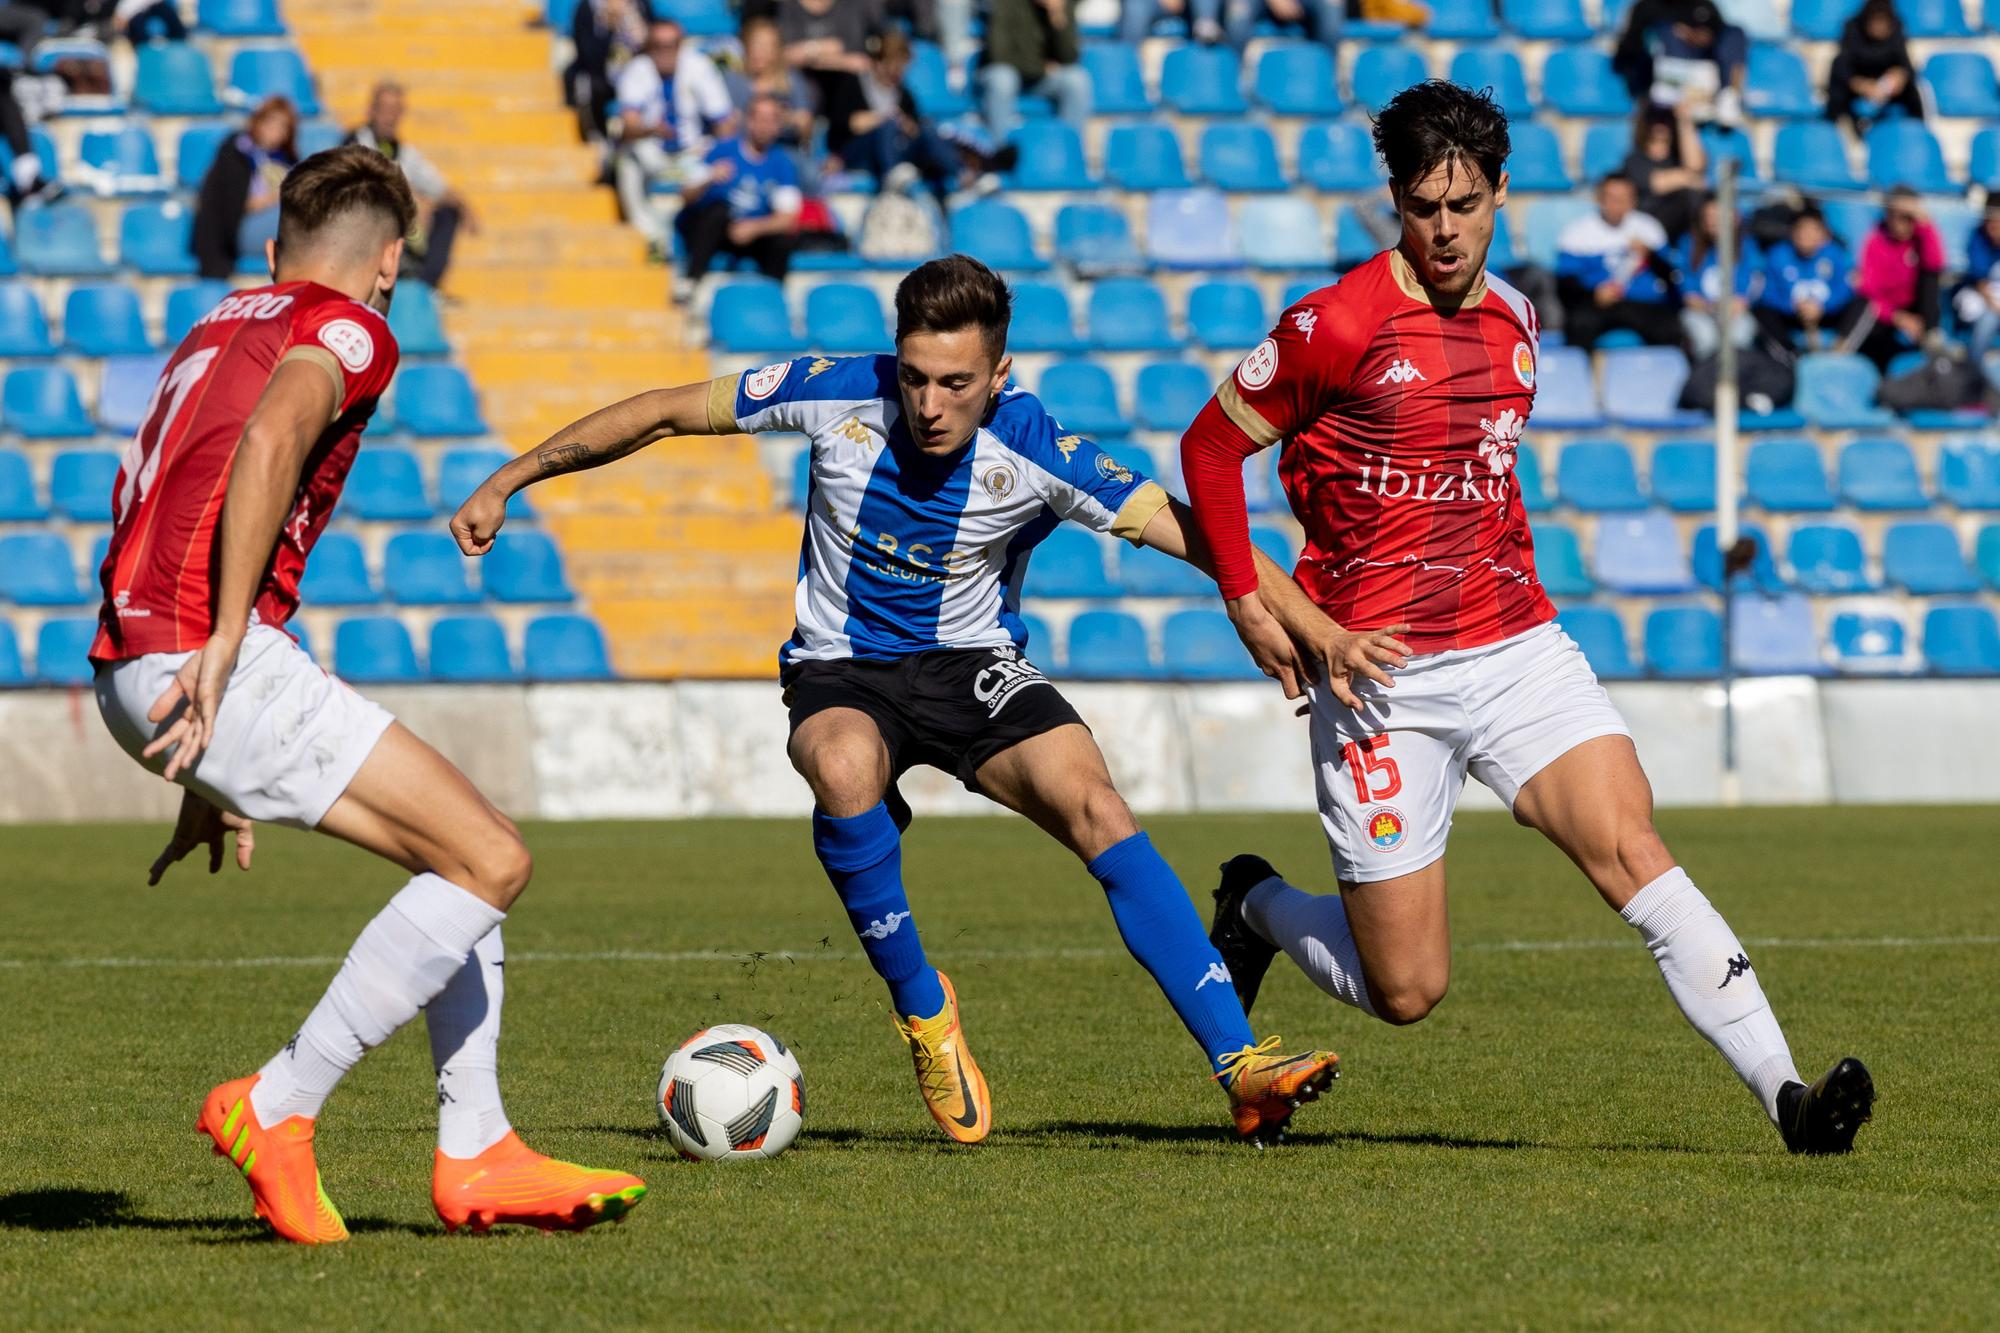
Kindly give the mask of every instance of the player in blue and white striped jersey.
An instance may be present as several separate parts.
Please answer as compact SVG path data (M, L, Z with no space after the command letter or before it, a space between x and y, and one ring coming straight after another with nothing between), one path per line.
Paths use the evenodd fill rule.
M1206 566L1206 554L1191 551L1184 509L1159 486L1062 427L1033 396L1011 385L1005 339L1011 300L1003 282L976 261L957 255L919 267L897 289L897 355L785 361L747 374L640 395L592 414L499 470L459 509L451 528L468 555L489 550L511 494L538 478L599 465L668 437L790 430L810 435L812 483L796 593L796 630L779 655L792 732L788 754L815 794L814 846L872 963L887 983L928 1109L948 1137L973 1144L991 1131L990 1095L967 1046L951 982L927 962L901 880L900 836L909 818L894 783L907 768L928 763L1035 822L1076 853L1104 887L1124 942L1155 979L1229 1091L1237 1133L1260 1143L1277 1135L1297 1103L1315 1097L1337 1073L1331 1052L1280 1053L1276 1038L1257 1044L1225 969L1180 883L1119 798L1094 739L1068 702L1030 661L1018 601L1030 551L1065 518ZM1260 560L1266 596L1304 600L1288 575Z

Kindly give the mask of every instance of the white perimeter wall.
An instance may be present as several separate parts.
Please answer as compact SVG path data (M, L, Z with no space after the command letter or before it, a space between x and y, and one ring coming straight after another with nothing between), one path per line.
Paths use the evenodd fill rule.
M804 814L810 797L784 757L786 718L775 683L677 682L584 685L383 687L370 693L453 759L501 806L518 817L607 818ZM2000 681L1836 681L1771 677L1738 683L1736 694L1743 800L1761 804L2000 801ZM1062 687L1097 733L1123 794L1141 811L1311 811L1314 803L1305 724L1272 686L1067 684ZM178 794L131 763L109 740L87 690L0 692L0 821L171 818ZM1708 805L1721 801L1720 689L1712 685L1644 683L1608 687L1632 728L1661 805ZM945 775L922 768L906 777L904 791L921 812L992 812ZM1477 782L1467 784L1464 808L1499 808Z

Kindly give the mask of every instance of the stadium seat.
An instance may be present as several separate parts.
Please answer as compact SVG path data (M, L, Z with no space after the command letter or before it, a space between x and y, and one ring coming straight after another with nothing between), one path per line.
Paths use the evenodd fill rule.
M1719 616L1707 607L1675 606L1655 608L1647 616L1644 629L1644 648L1647 667L1652 674L1668 679L1698 679L1719 676L1722 665L1722 628Z
M1866 139L1869 185L1879 190L1903 185L1927 194L1951 194L1956 190L1946 168L1941 148L1936 138L1922 122L1908 119L1882 121L1871 129Z
M505 633L499 621L489 614L474 614L440 617L430 628L428 661L429 673L432 680L463 682L512 680L517 676L508 650Z
M1595 585L1584 564L1580 543L1574 530L1556 522L1544 522L1536 526L1533 536L1536 571L1545 589L1554 597L1587 597L1595 591Z
M300 583L301 602L307 607L369 605L379 600L369 573L361 544L355 536L341 531L329 531L322 534L315 545Z
M1828 484L1820 448L1807 440L1764 440L1752 445L1748 452L1745 478L1747 499L1765 509L1778 512L1819 512L1832 509L1836 502Z
M146 277L191 277L198 272L198 264L190 249L193 212L178 201L129 205L124 211L119 222L119 254L121 263Z
M422 364L402 368L394 381L396 428L424 437L484 435L488 432L472 385L464 371L452 365Z
M71 355L101 357L144 354L153 350L135 288L121 284L92 284L73 287L66 300L64 312L64 350Z
M1144 278L1107 278L1092 284L1086 315L1087 339L1098 350L1115 352L1176 350L1181 344L1171 331L1165 297L1157 285Z
M13 449L0 449L0 523L28 522L41 521L47 517L48 509L38 493L31 466L25 454Z
M1838 463L1840 495L1845 503L1864 510L1914 510L1928 508L1929 501L1924 492L1915 461L1907 445L1898 439L1878 438L1857 440L1842 448Z
M1557 625L1582 651L1593 672L1602 680L1618 680L1634 678L1642 674L1639 665L1632 660L1623 620L1614 609L1595 606L1570 606L1562 609L1557 618Z
M1254 346L1266 336L1270 328L1260 291L1250 283L1234 280L1202 282L1189 291L1186 310L1186 326L1192 340L1211 350L1239 350Z
M1081 63L1091 78L1093 112L1100 116L1150 115L1154 109L1153 99L1147 89L1137 49L1122 41L1086 43L1083 50Z
M1665 511L1655 509L1637 513L1610 515L1598 519L1593 565L1595 582L1620 593L1661 594L1687 591L1692 585L1687 561L1674 520Z
M1120 411L1116 387L1108 371L1097 363L1085 360L1067 360L1051 366L1042 375L1035 392L1048 411L1070 430L1099 438L1114 437L1126 433L1126 419Z
M1923 651L1930 668L1937 673L1950 675L1987 675L2000 673L2000 629L1991 610L1981 604L1936 606L1926 613L1923 628Z
M1647 501L1639 489L1636 467L1630 451L1624 444L1611 440L1576 441L1563 447L1559 460L1557 484L1562 501L1586 512L1611 512L1647 509Z
M1499 38L1500 32L1493 5L1487 0L1434 0L1428 7L1431 11L1430 20L1424 29L1425 36L1434 41L1483 42Z
M1590 199L1579 196L1554 196L1535 200L1528 212L1524 227L1525 259L1552 271L1556 267L1558 242L1561 231L1575 218L1594 213L1597 207Z
M383 588L386 599L406 605L451 605L477 603L481 596L468 583L465 559L453 539L441 531L404 531L391 536L386 546L383 571Z
M29 680L14 627L11 621L0 617L0 687L9 687L27 684Z
M110 358L105 362L98 395L96 421L103 430L115 435L130 436L138 430L151 403L151 396L168 358L163 353L143 356Z
M89 131L83 135L79 151L80 167L73 175L75 182L101 196L163 193L168 187L151 133L134 125L114 131Z
M1711 188L1719 188L1722 162L1732 160L1737 163L1739 184L1746 192L1762 189L1765 174L1759 164L1755 143L1744 130L1712 123L1701 128L1700 139L1708 159L1708 175Z
M1941 450L1938 477L1940 494L1959 508L1981 510L2000 509L2000 447L1990 440L1975 440L1948 444Z
M582 615L564 613L540 616L528 622L524 636L523 655L524 674L531 680L577 680L608 679L615 676L601 629L594 620Z
M1737 670L1752 675L1795 674L1822 674L1825 670L1810 602L1805 596L1793 593L1776 597L1738 596L1731 599L1731 653Z
M782 285L769 280L736 281L716 288L709 312L710 341L721 350L733 353L764 353L786 355L802 350L802 344L793 330Z
M1145 629L1137 619L1123 611L1093 610L1078 614L1069 625L1068 647L1063 674L1070 677L1104 679L1147 679L1157 676L1150 657Z
M734 10L725 0L664 0L654 6L655 12L671 16L683 24L689 36L709 39L735 36L738 30L738 23Z
M1799 358L1796 370L1795 409L1812 425L1826 429L1861 429L1894 424L1894 415L1873 405L1882 376L1873 363L1865 358L1851 353L1809 353Z
M1755 591L1774 595L1785 590L1786 586L1776 567L1773 546L1764 530L1757 525L1745 523L1739 526L1739 536L1751 539L1756 547L1750 568L1734 577L1733 585L1738 592ZM1697 583L1713 592L1721 589L1723 561L1718 548L1716 524L1706 523L1697 529L1692 546L1692 567Z
M197 192L222 143L226 142L236 131L233 125L221 122L190 125L180 133L176 153L176 182L180 190L192 193Z
M1531 513L1544 512L1553 507L1553 499L1545 487L1539 454L1532 445L1524 441L1516 451L1513 468L1514 481L1522 496L1524 507Z
M1197 189L1156 192L1147 202L1147 255L1155 265L1176 269L1235 268L1241 261L1237 232L1230 219L1225 197L1213 189Z
M75 380L67 369L59 366L17 368L8 372L0 388L0 418L6 428L30 439L87 437L95 432L84 412Z
M1451 62L1450 77L1452 81L1477 90L1489 90L1494 100L1510 120L1524 120L1531 116L1533 109L1520 59L1511 49L1487 47L1471 47L1460 50Z
M1006 181L1008 189L1026 192L1071 192L1095 187L1085 160L1083 143L1075 128L1060 120L1028 121L1015 131L1011 139L1020 154L1017 165Z
M1273 115L1324 118L1339 116L1342 108L1337 89L1334 59L1328 48L1318 42L1280 42L1266 47L1258 59L1254 78L1256 99Z
M1901 620L1891 615L1841 611L1832 617L1829 634L1831 657L1836 670L1854 674L1875 674L1907 671L1907 631Z
M1512 149L1507 165L1511 189L1532 193L1566 192L1574 187L1564 166L1561 145L1552 128L1527 120L1510 126Z
M1107 575L1104 557L1107 540L1079 527L1063 526L1055 529L1035 550L1031 558L1025 585L1026 594L1033 598L1110 598L1118 595L1118 589Z
M1280 197L1260 197L1243 201L1238 217L1238 234L1254 239L1244 257L1254 268L1265 271L1323 271L1335 261L1323 230L1321 209L1305 198L1292 195Z
M951 218L952 243L955 250L978 259L996 271L1040 272L1048 269L1048 263L1035 251L1031 228L1025 216L1011 205L999 200L981 199L959 209Z
M1297 153L1297 170L1301 182L1321 191L1339 193L1354 193L1378 189L1383 179L1383 170L1376 155L1366 127L1349 123L1326 123L1309 125L1300 135Z
M1606 413L1615 421L1637 425L1667 425L1688 420L1692 414L1682 412L1677 405L1689 369L1685 355L1678 347L1638 347L1617 349L1602 353Z
M1812 190L1858 190L1865 184L1850 165L1846 145L1838 127L1825 120L1807 119L1784 124L1777 131L1774 150L1774 170L1778 178Z
M1086 276L1117 271L1136 271L1144 265L1123 210L1101 204L1071 203L1063 205L1056 217L1056 244L1058 256Z
M1907 36L1914 39L1969 38L1974 34L1966 20L1960 0L1901 0L1897 8L1904 21Z
M334 669L338 676L353 683L403 683L419 681L422 677L409 631L400 619L392 616L366 616L347 619L338 625L335 636Z
M1943 521L1914 520L1894 523L1885 532L1882 555L1884 581L1913 595L1942 595L1974 593L1979 588L1979 578L1966 561L1955 530Z
M810 446L801 448L792 456L791 479L791 509L803 512L810 508L812 461Z
M78 203L60 203L22 208L15 214L14 252L21 271L38 276L94 277L107 275L113 270L100 253L97 231L90 211Z
M1130 191L1148 191L1185 188L1191 184L1186 171L1179 139L1168 126L1154 123L1115 125L1106 137L1104 155L1106 177L1117 187Z
M224 37L281 37L287 35L287 27L280 13L277 0L198 0L196 24L208 31Z
M1162 629L1163 673L1167 678L1187 680L1261 680L1264 676L1249 656L1227 615L1211 609L1188 609L1168 615Z
M1215 585L1208 577L1184 561L1149 547L1127 547L1120 550L1118 585L1126 597L1170 597L1193 598L1215 595Z
M1608 55L1594 46L1577 45L1558 48L1550 53L1542 72L1543 100L1546 106L1564 117L1625 120L1630 117L1633 109L1631 99L1622 81L1612 69ZM1629 143L1629 131L1624 136Z
M1134 406L1137 424L1143 429L1178 435L1185 430L1206 404L1215 389L1214 380L1205 368L1186 361L1155 362L1141 368L1137 380Z
M511 460L513 455L506 450L480 446L460 446L446 449L439 460L436 513L450 515L493 472ZM535 511L526 489L515 493L508 501L507 512L511 519L533 518Z
M972 109L972 100L963 87L954 89L951 85L947 60L939 46L934 42L919 40L912 43L911 59L904 82L915 100L919 111L926 119L944 121L964 115Z
M1932 55L1924 65L1924 79L1930 86L1939 116L2000 120L2000 85L1996 85L1993 65L1986 55L1978 52L1950 51Z
M1167 108L1180 115L1206 117L1243 115L1248 108L1240 87L1242 65L1239 55L1231 48L1184 44L1169 51L1162 67L1160 83L1161 100Z
M343 493L343 507L359 518L374 521L419 521L431 518L434 512L426 491L416 455L407 449L391 445L371 444L357 453Z
M1792 31L1799 37L1813 41L1832 42L1838 40L1845 22L1859 9L1859 0L1793 0L1790 14Z
M23 282L0 282L0 357L11 359L53 356L56 350L40 300L34 288Z
M1973 186L1988 189L2000 189L2000 126L1990 126L1979 131L1973 138L1968 161L1968 179Z
M879 353L891 350L892 342L880 301L873 288L861 284L835 282L817 285L808 292L805 316L806 344L813 349L832 354Z
M83 687L91 684L95 670L87 655L99 629L97 619L90 617L63 617L43 621L37 632L35 677L39 681L48 684Z
M1013 286L1013 306L1007 345L1011 350L1025 352L1071 353L1083 351L1086 345L1076 330L1066 291L1059 285L1042 282L1023 282Z
M1283 190L1286 184L1270 130L1248 121L1208 125L1202 132L1199 145L1199 169L1204 180L1217 188L1233 193Z
M1975 543L1975 565L1989 587L2000 589L2000 524L1988 524L1980 530Z
M1657 445L1654 450L1650 470L1650 490L1655 501L1676 512L1697 512L1714 509L1716 502L1716 450L1713 444L1703 441L1677 441Z
M163 327L165 345L178 346L197 320L235 290L231 284L222 280L199 280L172 288L167 294ZM406 285L418 286L398 282L398 305L403 298L401 289Z
M51 531L32 531L0 535L0 598L24 606L77 606L93 599L95 593L79 583L68 542Z
M403 360L449 355L450 346L442 327L434 290L422 281L403 279L398 282L387 320Z
M1424 58L1419 51L1404 45L1377 44L1365 47L1357 53L1351 72L1352 97L1372 116L1379 113L1396 94L1431 77Z
M1793 582L1806 592L1832 595L1873 591L1874 586L1866 570L1860 533L1853 528L1845 525L1809 523L1796 526L1790 534L1787 549L1787 561L1793 570Z
M1753 116L1796 120L1817 118L1822 114L1822 101L1813 84L1804 63L1796 53L1783 45L1760 42L1751 45L1747 61L1744 107ZM1781 156L1777 170L1781 179L1785 179Z
M1501 19L1514 35L1525 39L1564 42L1586 42L1597 35L1578 0L1500 0Z
M222 104L215 95L212 72L206 51L192 44L181 42L148 43L139 47L132 96L135 106L157 116L214 116L222 113Z
M1352 204L1340 207L1335 217L1333 248L1333 259L1335 268L1345 271L1365 263L1376 255L1380 248L1375 236L1362 221L1356 207L1368 207L1365 203L1357 206Z
M115 481L119 468L119 455L105 450L69 450L55 455L51 465L49 489L50 505L57 514L77 522L110 522L113 516L112 504Z
M1592 373L1589 354L1579 348L1565 347L1543 347L1540 360L1534 418L1538 426L1557 429L1589 427L1601 424L1604 418Z
M237 51L230 61L225 100L236 106L251 107L271 96L281 95L289 98L305 118L319 116L321 108L310 74L298 52L290 47L246 47Z
M492 551L483 558L483 582L486 595L504 603L564 603L575 599L559 549L547 534L533 528L511 528L498 536Z

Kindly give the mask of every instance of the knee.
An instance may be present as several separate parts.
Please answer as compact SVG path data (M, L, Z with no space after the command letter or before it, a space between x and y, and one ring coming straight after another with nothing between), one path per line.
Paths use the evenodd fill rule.
M1068 821L1070 846L1088 860L1135 834L1138 828L1128 806L1113 786L1108 783L1096 783L1087 788L1077 802Z
M461 885L501 910L508 910L526 888L533 871L533 856L510 822L503 819L481 841L479 849L468 861L464 873L467 882Z
M1448 980L1441 977L1397 984L1386 988L1369 986L1377 1017L1392 1025L1403 1026L1420 1022L1442 1001L1448 987Z
M809 784L821 809L836 817L849 817L863 812L881 800L888 778L885 757L879 749L855 742L843 741L819 746L792 756L795 767Z

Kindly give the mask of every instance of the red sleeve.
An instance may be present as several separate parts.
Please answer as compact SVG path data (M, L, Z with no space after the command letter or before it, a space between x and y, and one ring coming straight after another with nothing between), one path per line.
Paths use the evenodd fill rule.
M309 349L315 360L328 367L339 387L338 415L383 395L393 377L399 360L399 349L383 318L371 308L350 301L328 300L305 307L295 319L288 354Z

